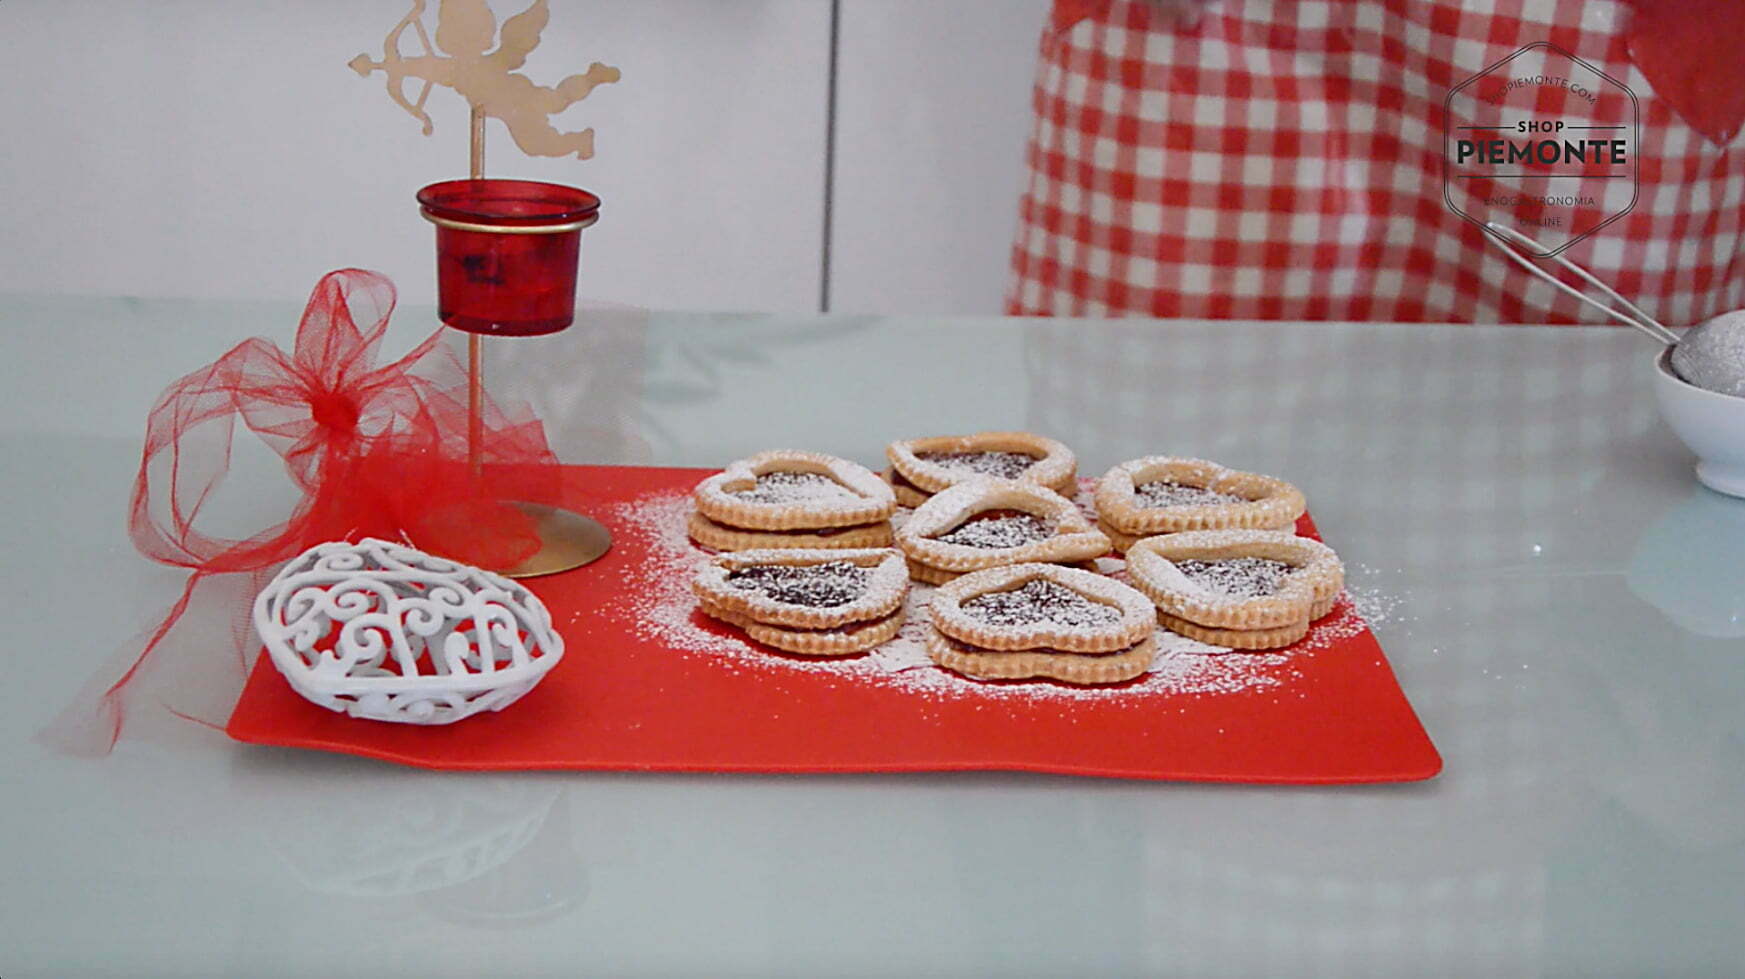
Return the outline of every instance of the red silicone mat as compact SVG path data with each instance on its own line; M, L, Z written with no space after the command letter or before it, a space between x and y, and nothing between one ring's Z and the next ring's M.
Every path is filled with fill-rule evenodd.
M647 611L651 569L670 565L673 538L651 532L649 512L679 513L678 497L706 474L704 470L569 466L572 505L601 519L616 535L612 552L589 567L528 582L550 608L566 643L565 657L537 688L511 707L444 727L416 727L354 719L308 703L293 692L264 655L260 657L228 724L228 734L243 742L341 752L436 769L481 770L565 769L749 772L829 772L1007 770L1167 780L1290 783L1388 782L1429 779L1442 763L1370 631L1346 602L1286 654L1211 664L1241 681L1168 684L1145 680L1095 691L1042 683L983 685L928 667L897 673L804 661L733 642L730 631L703 618L678 616L679 628L713 639L713 649L677 648L672 625L650 629Z

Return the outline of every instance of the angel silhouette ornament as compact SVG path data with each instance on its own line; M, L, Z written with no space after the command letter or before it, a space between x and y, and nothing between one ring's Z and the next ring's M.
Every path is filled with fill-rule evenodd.
M552 125L550 119L588 96L599 85L617 82L621 76L617 68L594 62L586 73L568 76L554 87L540 86L519 72L550 19L546 0L538 0L497 29L496 19L485 0L440 0L434 46L423 22L427 0L415 0L409 12L386 36L380 61L362 53L348 63L362 78L383 71L389 96L422 124L422 131L429 136L435 127L424 107L433 87L439 85L455 90L480 114L502 120L519 149L532 156L591 158L594 153L594 129L564 132ZM401 38L409 28L415 30L424 54L405 56L400 49ZM423 82L416 99L406 95L407 79Z

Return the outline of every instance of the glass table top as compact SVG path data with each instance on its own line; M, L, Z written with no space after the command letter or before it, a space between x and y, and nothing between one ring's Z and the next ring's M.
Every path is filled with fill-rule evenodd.
M1697 487L1688 453L1657 419L1649 388L1654 347L1627 329L698 315L588 309L566 334L487 343L487 387L534 403L565 462L716 466L764 447L808 448L878 465L886 441L914 435L1021 427L1073 446L1087 476L1139 454L1193 455L1286 478L1300 486L1446 766L1439 779L1414 785L1300 788L1145 783L1006 774L791 776L428 773L338 756L244 746L147 703L135 707L116 752L99 762L56 755L31 739L101 664L139 639L179 592L184 576L136 556L124 528L146 409L168 383L253 334L289 346L297 306L0 296L1 430L6 466L7 677L0 700L0 975L1161 975L1556 975L1731 972L1745 952L1745 504ZM283 519L295 495L244 435L214 530L248 533ZM177 684L204 637L228 649L227 619L192 619L154 682ZM432 328L430 310L402 309L383 352L395 357Z

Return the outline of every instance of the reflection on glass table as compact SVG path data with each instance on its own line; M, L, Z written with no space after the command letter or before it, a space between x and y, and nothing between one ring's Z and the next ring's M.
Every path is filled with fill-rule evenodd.
M491 350L487 374L500 395L532 399L568 462L711 466L773 446L828 451L874 465L892 438L996 428L1032 428L1072 445L1087 475L1142 453L1188 454L1285 477L1303 488L1407 693L1446 760L1444 775L1424 785L1322 788L1150 784L993 774L831 777L458 775L420 772L327 755L250 748L143 706L139 730L102 763L56 758L28 741L85 676L168 604L181 578L133 559L119 533L145 408L164 382L247 334L279 334L296 314L290 307L0 298L9 492L7 583L33 603L10 624L16 657L0 703L0 783L10 787L0 831L0 975L79 974L127 963L135 974L621 974L1448 975L1725 974L1745 959L1745 646L1738 624L1745 504L1697 490L1688 453L1657 419L1639 338L1620 330L715 316L584 309L576 329ZM196 686L179 669L213 655L237 670L227 608L185 629L159 690ZM242 530L283 516L275 471L238 473ZM401 310L409 337L434 326L429 311ZM224 676L193 700L222 714Z

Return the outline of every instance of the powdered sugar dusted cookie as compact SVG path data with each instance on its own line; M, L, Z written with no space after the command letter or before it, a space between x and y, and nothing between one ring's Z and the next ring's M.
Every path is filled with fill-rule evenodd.
M889 521L853 526L779 531L749 530L719 524L698 512L692 512L687 521L687 531L692 540L704 547L720 551L737 551L757 549L873 548L889 546L892 542L892 529Z
M1306 509L1302 493L1293 485L1269 476L1232 470L1205 460L1160 456L1131 460L1115 466L1099 480L1094 497L1100 524L1123 551L1141 537L1187 531L1235 528L1289 530Z
M893 548L838 550L751 550L719 555L700 565L692 587L699 600L724 610L770 624L803 628L826 628L882 617L900 607L909 584L902 554Z
M928 500L932 494L923 491L911 484L893 469L887 468L879 473L880 477L886 481L892 488L898 503L901 507L917 508Z
M913 513L896 535L897 543L913 565L953 575L992 567L1029 562L1071 563L1095 558L1109 552L1109 542L1069 499L1039 486L1002 480L980 479L958 484L935 495Z
M892 442L886 449L891 466L888 478L899 491L909 490L911 499L935 493L967 480L982 478L1012 480L1042 486L1070 496L1076 489L1076 457L1062 442L1028 432L985 432L972 435L929 437Z
M1033 562L966 574L936 590L930 607L929 656L940 665L966 675L987 679L1045 677L1083 685L1119 682L1141 675L1149 666L1155 649L1156 611L1144 595L1115 580L1092 572Z
M1343 587L1343 566L1332 549L1317 541L1281 531L1223 530L1189 532L1144 538L1127 551L1129 580L1155 603L1166 627L1203 641L1246 648L1268 648L1293 642L1307 631L1308 623L1330 611ZM1184 631L1177 625L1197 627Z
M747 551L716 556L699 567L692 586L704 614L744 629L753 638L780 649L806 655L835 656L865 651L894 637L902 625L908 580L901 554L893 549L837 550L780 550Z
M852 623L830 629L814 630L792 629L761 622L701 603L705 614L743 629L750 638L780 650L805 656L843 656L863 653L896 637L904 623L904 613L900 610L879 619Z
M889 520L897 505L890 487L873 472L849 460L824 454L791 450L769 450L731 463L724 471L702 481L693 493L698 511L718 524L745 530L780 531L863 525Z
M1103 653L1129 648L1151 634L1156 624L1156 609L1145 595L1114 579L1091 572L1044 563L1028 563L986 570L960 577L936 590L929 609L934 627L952 638L989 650L1020 650L1047 647L1068 652Z
M1097 655L1034 650L1011 652L992 652L976 648L934 631L928 634L927 647L930 658L941 667L978 679L1013 680L1042 677L1080 685L1097 685L1125 682L1145 673L1156 654L1156 635L1147 637L1138 644L1120 652Z

